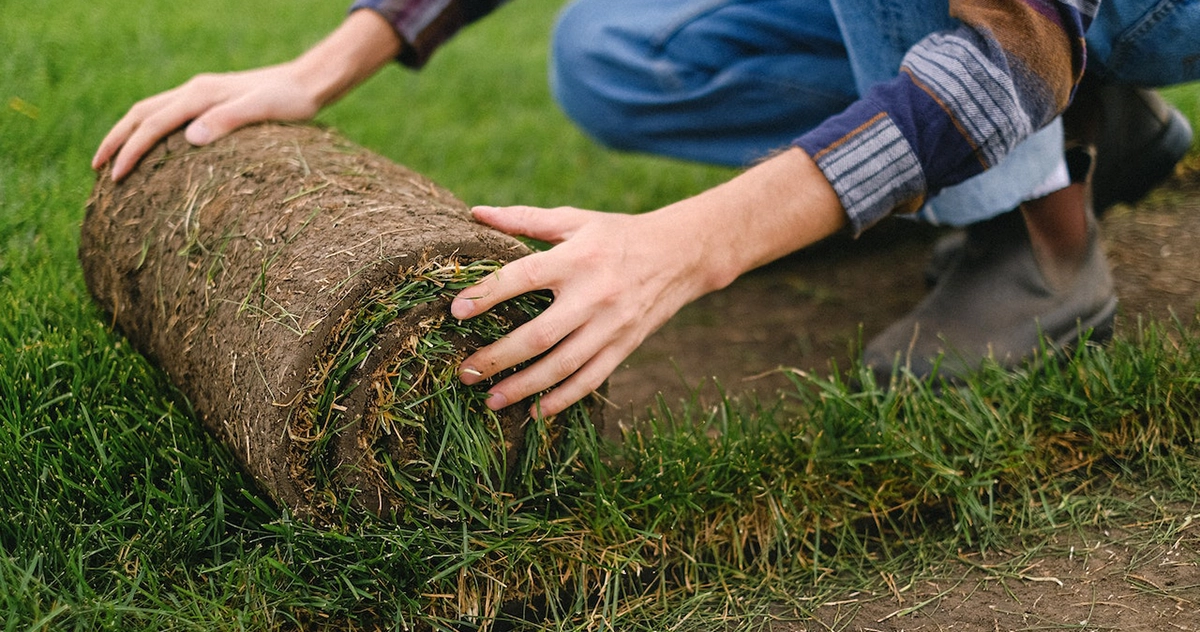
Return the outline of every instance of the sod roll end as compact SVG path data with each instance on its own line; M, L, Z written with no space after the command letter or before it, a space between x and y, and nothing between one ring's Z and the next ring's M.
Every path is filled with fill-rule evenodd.
M402 520L437 512L430 503L413 502L448 489L501 488L519 471L530 472L552 456L564 422L589 417L579 406L553 420L530 419L527 401L496 414L486 410L484 388L461 386L454 372L461 358L544 310L550 299L538 293L517 298L484 316L461 322L449 316L449 300L458 290L529 251L521 242L474 222L464 204L426 178L317 127L273 124L249 127L206 147L191 147L179 132L160 143L123 182L115 184L102 173L89 200L79 253L87 286L114 326L170 377L203 422L275 501L303 518L330 519L349 506Z

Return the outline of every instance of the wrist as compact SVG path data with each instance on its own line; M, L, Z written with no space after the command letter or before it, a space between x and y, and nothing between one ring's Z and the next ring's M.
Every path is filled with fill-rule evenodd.
M402 45L400 38L388 22L378 13L368 10L361 10L351 13L335 31L308 51L286 65L296 83L318 109L332 103L373 74L397 55Z
M846 217L835 191L819 168L802 149L792 148L755 166L726 183L663 210L676 215L667 221L692 228L684 237L699 254L697 273L710 291L725 287L742 274L810 245L834 233L846 224Z

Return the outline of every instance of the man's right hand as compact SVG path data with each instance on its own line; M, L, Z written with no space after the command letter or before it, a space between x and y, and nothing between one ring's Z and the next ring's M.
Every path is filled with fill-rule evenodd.
M353 12L333 33L297 59L286 63L247 71L199 75L180 86L138 102L114 126L102 141L92 161L92 169L99 169L112 159L112 178L119 181L131 171L143 155L161 139L187 123L186 138L193 145L205 145L247 124L270 120L306 120L359 84L398 54L402 43L392 28L380 15L368 10Z

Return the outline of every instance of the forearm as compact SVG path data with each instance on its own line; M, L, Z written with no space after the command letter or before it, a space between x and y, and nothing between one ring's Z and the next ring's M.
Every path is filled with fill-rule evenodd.
M693 244L704 279L704 292L722 288L744 273L810 245L834 233L846 225L847 218L836 193L814 161L802 150L793 148L757 165L729 181L694 197L656 211L661 226L668 231L688 231L685 241Z
M836 194L812 160L800 149L792 149L752 168L727 183L680 202L639 216L561 208L553 209L476 207L476 218L503 231L553 243L553 248L515 260L474 286L463 290L450 305L454 318L471 318L510 298L542 288L554 292L554 302L544 313L464 360L459 375L469 385L491 379L506 369L537 358L531 365L491 386L488 406L498 409L554 386L553 391L542 397L531 414L554 415L593 390L649 335L686 304L733 281L740 274L799 249L837 231L847 221Z
M302 82L318 107L329 105L367 79L397 56L403 44L391 25L379 14L368 10L359 10L350 14L336 30L291 63L298 81Z

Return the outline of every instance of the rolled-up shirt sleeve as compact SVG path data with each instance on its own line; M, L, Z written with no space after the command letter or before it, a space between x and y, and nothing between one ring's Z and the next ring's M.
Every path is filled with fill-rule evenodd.
M489 13L508 0L356 0L350 8L351 12L362 9L368 9L376 12L386 19L405 43L399 56L398 60L407 66L418 68L424 65L438 47L465 26Z
M845 110L794 141L812 156L837 192L856 235L891 213L919 210L926 197L990 168L1025 138L1050 122L1068 106L1086 62L1084 36L1100 0L950 0L951 14L962 22L958 29L930 34L909 50L895 79L879 84Z

